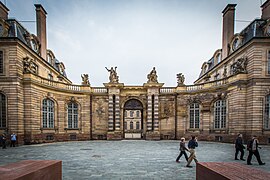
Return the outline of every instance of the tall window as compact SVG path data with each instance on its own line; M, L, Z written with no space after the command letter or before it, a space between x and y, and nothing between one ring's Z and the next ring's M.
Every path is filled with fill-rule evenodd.
M194 103L190 105L190 128L199 128L200 120L200 112L199 105L198 103Z
M270 74L270 51L268 51L268 74Z
M4 62L3 55L3 51L0 51L0 74L3 74L4 72Z
M136 124L136 129L140 129L140 122L137 121Z
M68 104L68 128L78 128L78 105L76 103L72 102Z
M134 111L130 111L130 117L133 117L134 115Z
M130 129L133 129L133 122L131 120L130 125Z
M140 117L140 111L138 111L140 110L136 111L136 116L139 117Z
M269 122L270 116L270 95L268 95L266 96L265 105L265 118L264 116L265 120L264 118L265 128L268 129L270 128L270 120Z
M6 108L6 98L4 94L0 93L0 128L2 128L6 127L6 111L7 113Z
M54 102L52 100L48 99L44 99L43 102L43 108L42 106L43 112L43 128L54 128Z
M219 129L220 128L226 128L226 100L217 100L214 105L214 115L215 119L214 123L215 128Z
M125 120L124 125L124 129L127 130L127 122Z

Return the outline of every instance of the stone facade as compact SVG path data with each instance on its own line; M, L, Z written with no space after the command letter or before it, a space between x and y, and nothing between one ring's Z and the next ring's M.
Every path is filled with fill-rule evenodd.
M223 13L230 11L228 16L224 14L225 23L230 27L223 28L224 32L223 44L226 48L225 56L221 49L216 51L211 59L202 65L202 71L194 85L184 85L185 78L181 73L177 74L178 81L176 87L163 87L164 83L159 83L155 67L147 76L148 82L140 86L127 86L119 82L116 68L107 69L110 74L108 83L104 83L104 87L92 87L86 74L82 75L82 85L75 85L66 77L64 64L56 59L52 51L47 50L47 57L44 56L44 46L46 46L46 35L39 35L43 38L36 37L21 26L19 22L3 17L0 23L3 32L8 27L10 33L0 33L1 70L0 74L1 116L0 133L10 134L14 131L18 136L18 141L25 144L57 141L101 139L106 140L118 140L129 138L152 140L169 139L178 139L192 135L196 135L201 140L232 142L238 133L242 133L245 140L253 134L257 135L263 143L269 143L270 139L269 101L270 89L270 45L269 0L263 6L263 18L254 21L240 33L236 34L231 32L232 23L227 21L234 21L234 10L236 5L229 5L224 9ZM46 22L46 12L41 5L36 5L38 18L42 10L42 20L38 23L38 28L47 27L41 24ZM6 14L8 10L1 2L0 14ZM138 116L130 116L130 111L138 113ZM12 34L15 30L24 35ZM124 115L129 112L129 116Z

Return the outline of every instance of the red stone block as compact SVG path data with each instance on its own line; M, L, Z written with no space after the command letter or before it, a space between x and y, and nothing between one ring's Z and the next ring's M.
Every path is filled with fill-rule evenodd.
M15 163L9 164L4 166L0 166L0 169L1 179L16 180L27 180L31 179L46 180L61 180L62 178L62 161L54 160L26 160Z
M196 180L252 180L256 179L257 180L261 180L270 179L270 173L268 172L253 168L239 163L221 162L201 162L196 164Z

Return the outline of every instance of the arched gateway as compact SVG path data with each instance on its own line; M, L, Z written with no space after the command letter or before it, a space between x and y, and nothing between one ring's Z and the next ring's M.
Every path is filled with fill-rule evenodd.
M124 138L131 139L140 139L142 138L143 130L143 106L141 102L139 100L135 99L130 99L124 104L123 115L124 113L123 120Z

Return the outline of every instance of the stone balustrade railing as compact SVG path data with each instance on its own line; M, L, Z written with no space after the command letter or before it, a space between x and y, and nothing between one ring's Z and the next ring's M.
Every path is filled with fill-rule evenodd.
M161 94L168 94L175 93L176 88L174 87L163 87L165 88L161 88L160 91Z
M93 87L92 90L93 93L99 93L100 94L107 93L107 88L101 87Z
M178 87L164 87L160 88L160 94L173 94L177 92L191 92L210 89L229 84L236 81L241 80L246 80L247 78L247 74L237 74L239 75L232 76L222 79L210 82L199 84L182 86ZM87 92L97 94L107 94L108 92L107 88L105 87L94 87L79 85L75 85L54 81L31 74L24 74L24 79L27 80L32 79L30 80L40 84L54 88L58 88L62 90L64 89L65 90L77 92Z

